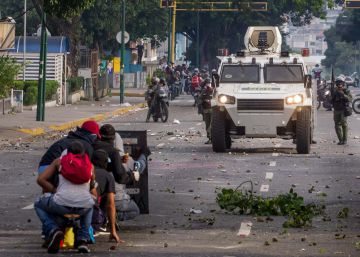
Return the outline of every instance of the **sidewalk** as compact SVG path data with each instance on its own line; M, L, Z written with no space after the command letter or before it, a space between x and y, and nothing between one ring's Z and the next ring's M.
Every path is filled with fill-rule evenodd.
M76 104L63 106L45 108L45 122L36 122L36 110L32 111L26 110L22 113L4 115L0 115L0 141L13 141L39 135L45 134L49 132L67 130L81 125L85 120L90 119L101 121L116 115L120 115L146 107L145 106L143 97L126 97L125 95L124 105L120 106L120 101L118 96L111 97L107 97L98 101L90 102L86 101L82 101ZM139 93L135 91L134 93Z

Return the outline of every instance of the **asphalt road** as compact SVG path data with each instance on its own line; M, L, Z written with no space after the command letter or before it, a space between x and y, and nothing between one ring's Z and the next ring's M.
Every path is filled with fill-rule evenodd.
M140 216L135 220L122 223L121 236L126 242L116 246L107 240L106 236L99 237L89 256L251 256L255 257L276 256L360 256L360 138L360 116L350 118L350 134L348 146L337 146L331 112L319 110L316 134L317 145L313 145L311 155L297 155L292 141L276 139L236 139L230 152L219 154L212 153L211 146L203 144L206 140L204 126L195 109L189 96L182 96L171 103L169 123L145 123L146 110L108 120L119 130L148 130L148 142L153 153L149 160L150 214ZM40 225L33 209L29 206L40 193L40 189L35 183L37 163L45 149L58 135L37 138L30 142L15 146L3 148L0 153L0 170L1 174L0 187L0 256L45 256L45 250L41 248ZM266 221L265 217L243 216L228 214L218 208L215 200L217 188L225 187L236 188L242 181L253 180L255 192L264 196L272 196L287 192L292 188L307 201L326 205L326 214L331 218L324 222L321 217L314 218L312 227L304 229L283 229L284 217L272 217L273 221ZM237 237L241 224L245 222L252 222L251 232L248 237ZM349 208L349 216L344 219L337 219L337 213L344 207ZM74 251L62 251L59 256L77 255ZM202 212L198 214L190 214L190 208ZM180 124L173 123L174 119L179 120Z

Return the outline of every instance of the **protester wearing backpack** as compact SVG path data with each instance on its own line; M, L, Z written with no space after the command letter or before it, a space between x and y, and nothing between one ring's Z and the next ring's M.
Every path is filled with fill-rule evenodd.
M67 149L70 144L75 140L81 141L85 148L85 151L88 155L90 159L93 151L92 145L96 139L100 137L98 124L95 121L89 120L84 122L80 129L79 127L74 131L70 131L66 137L59 140L50 146L49 148L43 156L40 161L38 171L39 174L43 172L55 159L59 158L64 150Z
M94 170L89 158L85 151L83 144L79 141L74 141L69 146L65 155L55 160L47 167L43 173L38 175L37 182L42 188L45 193L34 204L35 210L43 225L43 229L45 233L45 237L47 244L48 253L57 253L60 248L60 243L64 238L64 234L61 228L65 226L67 220L64 215L69 214L75 214L80 215L80 227L75 234L79 252L86 253L90 252L87 243L90 239L89 230L91 223L94 201L96 194L94 179ZM49 180L58 172L59 182L57 188Z

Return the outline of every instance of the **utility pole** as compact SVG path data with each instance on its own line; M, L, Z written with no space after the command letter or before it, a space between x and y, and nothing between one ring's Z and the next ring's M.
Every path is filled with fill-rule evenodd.
M122 0L122 16L121 35L121 50L120 61L121 65L120 70L120 104L123 104L124 102L124 92L125 88L124 79L124 67L125 45L125 38L124 40L125 34L125 0Z
M198 10L197 15L197 27L196 31L197 35L196 40L196 67L198 67L199 69L200 63L200 13Z
M168 12L169 10L168 17L168 49L167 62L170 63L171 57L171 37L172 29L171 24L172 10L171 8L167 8L169 9Z
M175 62L175 49L176 40L175 42L176 32L176 0L173 1L173 7L174 5L172 12L172 34L171 41L172 46L171 57L171 62Z
M26 34L27 28L26 30L27 24L27 0L24 0L24 27L23 44L23 82L25 82L26 78L26 66L25 68L26 60Z
M44 121L45 119L45 94L46 74L46 70L47 48L46 46L47 42L46 21L46 14L43 6L41 21L42 19L41 32L41 44L40 51L39 72L38 91L37 108L37 112L36 121Z

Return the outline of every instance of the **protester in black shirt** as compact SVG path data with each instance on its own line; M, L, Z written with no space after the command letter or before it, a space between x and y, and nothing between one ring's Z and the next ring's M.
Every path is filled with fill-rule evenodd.
M108 154L103 150L96 150L93 155L92 162L95 167L95 176L97 184L97 193L101 200L100 204L100 208L104 206L110 225L110 239L114 239L117 242L123 242L118 235L116 229L116 219L115 196L115 183L114 178L111 173L106 170L108 165Z

